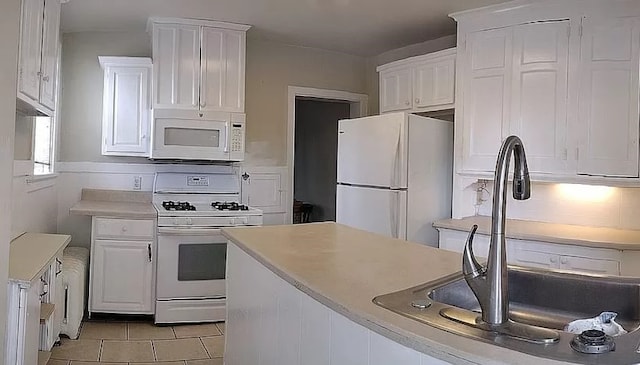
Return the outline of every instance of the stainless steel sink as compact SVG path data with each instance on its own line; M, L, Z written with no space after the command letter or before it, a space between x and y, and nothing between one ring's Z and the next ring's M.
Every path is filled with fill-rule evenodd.
M568 272L543 270L510 266L508 271L509 291L509 319L516 322L559 331L560 338L557 342L540 344L477 328L467 323L475 321L480 314L480 307L478 301L460 273L412 288L374 298L374 303L402 315L446 331L541 357L586 364L640 364L638 349L640 337L640 279L617 277L582 275ZM604 311L618 312L617 320L629 333L615 338L616 350L605 354L593 355L575 352L569 345L574 335L563 331L566 324L577 319L594 317Z

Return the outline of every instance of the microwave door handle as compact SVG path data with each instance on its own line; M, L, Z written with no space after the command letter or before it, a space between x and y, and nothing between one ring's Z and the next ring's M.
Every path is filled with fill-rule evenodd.
M231 137L230 124L229 122L225 122L225 131L226 129L225 143L224 152L227 153L229 152L229 140Z

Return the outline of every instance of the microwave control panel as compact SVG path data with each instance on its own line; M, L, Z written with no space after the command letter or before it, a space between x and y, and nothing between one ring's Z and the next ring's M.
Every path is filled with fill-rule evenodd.
M244 125L240 123L233 123L231 131L231 152L243 152L244 148L243 143L244 145Z

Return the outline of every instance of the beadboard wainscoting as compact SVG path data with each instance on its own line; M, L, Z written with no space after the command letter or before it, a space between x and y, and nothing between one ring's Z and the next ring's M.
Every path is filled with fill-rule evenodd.
M250 202L254 206L264 211L264 224L283 224L286 206L281 198L283 187L281 183L285 182L286 167L245 166L174 164L133 164L82 162L61 162L56 165L58 171L57 186L58 194L57 213L50 216L57 216L57 226L58 232L72 235L73 239L71 245L89 247L91 234L91 222L90 217L69 215L69 209L80 200L82 188L116 190L133 190L135 177L141 177L140 191L152 192L155 172L174 171L200 173L213 172L232 169L241 175L245 172L251 176L249 181L241 179L242 183L242 202Z

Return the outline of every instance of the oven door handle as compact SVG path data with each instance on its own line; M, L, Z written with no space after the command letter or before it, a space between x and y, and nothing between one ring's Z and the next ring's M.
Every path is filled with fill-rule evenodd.
M158 235L172 235L181 236L202 235L221 235L221 229L217 228L178 228L162 227L158 227Z

